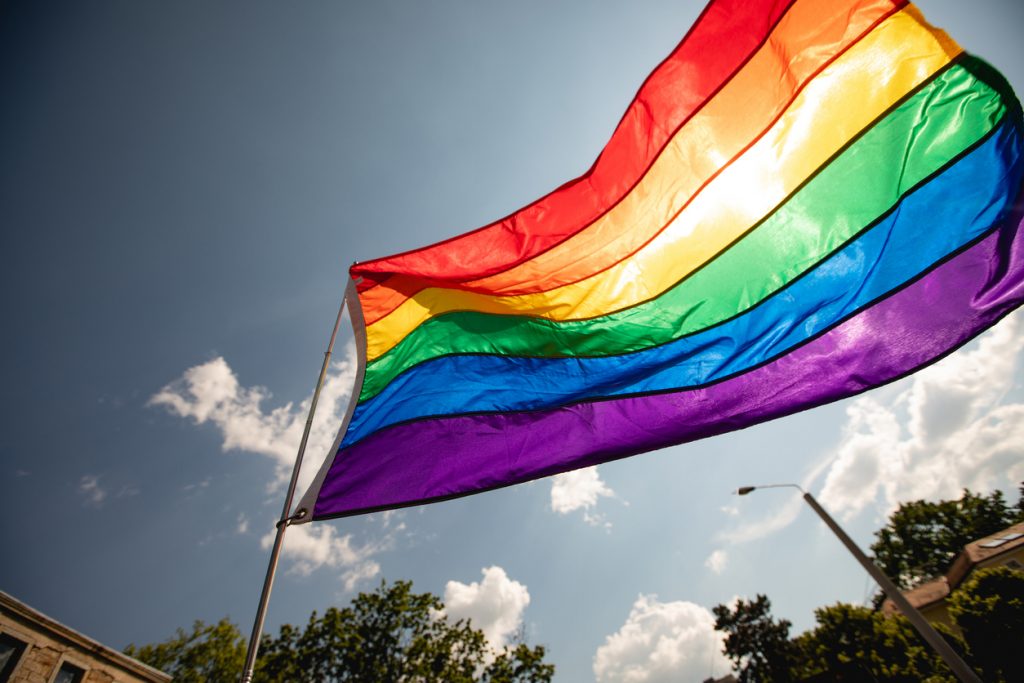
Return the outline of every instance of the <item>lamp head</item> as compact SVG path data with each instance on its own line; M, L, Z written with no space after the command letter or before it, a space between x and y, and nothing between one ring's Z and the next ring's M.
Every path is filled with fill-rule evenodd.
M743 496L748 494L758 488L754 486L745 486L740 488L735 492L739 495Z

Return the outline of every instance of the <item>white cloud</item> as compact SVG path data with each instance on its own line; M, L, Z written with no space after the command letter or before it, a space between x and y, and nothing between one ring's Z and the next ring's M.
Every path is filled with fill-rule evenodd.
M137 486L130 484L126 484L121 487L118 491L115 497L120 498L133 497L139 495L141 492Z
M564 515L579 510L584 510L584 518L589 524L611 526L605 523L602 516L590 512L590 508L595 507L601 497L614 497L614 493L600 477L596 466L592 466L552 476L551 499L551 510Z
M1006 395L1012 390L1020 357L1021 316L1016 313L982 336L974 349L959 352L905 380L892 391L870 394L855 400L848 408L842 444L831 461L820 496L821 502L836 514L849 518L871 508L882 518L902 501L958 497L964 486L983 493L996 488L1011 489L1024 477L1024 403L1005 403Z
M202 481L188 484L183 486L182 490L189 493L194 492L198 492L209 488L211 481L211 477L205 477Z
M964 486L983 493L998 488L1013 490L1024 477L1024 404L1005 401L1013 388L1020 360L1019 334L1024 323L1022 314L1013 314L978 339L977 343L957 352L930 367L884 389L871 392L850 402L839 448L827 454L804 475L800 483L808 491L825 475L819 499L834 515L848 519L869 510L881 521L901 502L919 499L957 498ZM769 514L720 532L717 538L727 543L745 543L774 533L790 525L803 510L804 503L795 489L786 502ZM732 514L732 507L722 510Z
M445 612L451 620L469 619L473 627L482 630L493 648L499 649L508 643L510 638L522 624L523 612L531 600L526 586L509 578L502 567L492 566L482 570L483 581L466 584L452 580L446 584L444 596Z
M705 567L711 570L714 574L719 575L724 571L728 563L728 554L723 549L715 549L708 557L705 561Z
M594 676L599 683L662 683L703 680L710 675L723 673L729 669L729 663L721 653L722 635L714 630L714 618L710 611L699 605L686 601L660 602L654 595L639 595L624 625L615 633L607 637L604 644L597 649L593 662Z
M102 504L108 495L106 490L100 486L98 475L84 475L80 480L78 489L80 493L84 498L87 505L98 507Z
M186 370L180 378L166 386L149 400L149 405L164 406L178 416L191 419L198 424L212 423L222 434L222 450L237 450L270 457L276 465L276 476L271 486L276 489L287 483L294 462L311 401L312 394L298 405L291 403L265 410L262 403L272 397L270 391L260 386L246 387L242 385L225 359L219 357ZM307 487L334 440L346 407L355 379L354 347L350 344L346 350L347 360L332 364L325 379L308 442L298 488L300 494Z
M352 534L337 536L335 528L325 523L315 525L296 525L289 527L286 533L282 552L283 556L292 560L291 571L306 576L323 567L339 570L346 590L351 592L359 582L376 577L381 567L372 557L392 546L392 535L385 535L382 539L362 545L355 544ZM273 544L276 530L272 529L260 541L264 550L269 550Z
M210 423L221 432L223 451L236 450L268 457L276 466L276 475L271 484L272 489L283 487L288 481L307 416L312 394L298 405L291 403L267 409L262 405L272 397L268 389L258 386L244 387L225 359L220 357L186 370L180 378L165 387L150 399L149 404L168 408L172 413L200 424ZM351 591L358 584L377 575L381 567L372 557L394 546L395 535L406 528L398 515L384 515L376 520L383 528L383 535L375 540L360 544L350 534L340 535L328 524L291 526L286 534L282 555L292 561L290 571L305 575L322 568L339 570L346 590ZM310 434L297 488L299 495L307 488L332 444L345 411L355 378L354 347L350 344L346 351L347 360L332 364L325 378ZM250 521L244 513L237 517L235 532L245 534L249 531ZM271 529L260 541L263 549L270 549L276 531ZM209 487L209 479L184 487L188 493Z
M717 534L720 540L734 544L754 541L781 530L793 522L799 514L804 504L802 498L794 492L784 504L777 508L773 514L759 517L752 521L740 520L740 524Z

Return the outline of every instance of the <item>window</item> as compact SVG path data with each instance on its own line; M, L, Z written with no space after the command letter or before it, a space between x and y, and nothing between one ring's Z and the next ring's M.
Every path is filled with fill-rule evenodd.
M980 547L987 548L996 548L1008 542L1021 538L1024 534L1020 533L1010 533L979 544Z
M84 677L85 671L82 669L67 662L63 662L56 676L52 683L81 683Z
M6 683L10 678L21 656L27 647L25 643L7 634L0 634L0 683Z

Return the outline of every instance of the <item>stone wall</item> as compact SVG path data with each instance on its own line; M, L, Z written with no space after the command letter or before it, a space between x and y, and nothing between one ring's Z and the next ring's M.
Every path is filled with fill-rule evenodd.
M0 591L0 634L26 645L13 668L7 667L10 676L7 683L55 683L61 667L72 668L85 672L81 683L170 683L171 677L96 641L42 614Z

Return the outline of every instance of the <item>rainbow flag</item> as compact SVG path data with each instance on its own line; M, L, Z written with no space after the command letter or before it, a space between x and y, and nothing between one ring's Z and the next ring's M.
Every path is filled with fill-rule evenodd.
M681 43L645 82L590 171L494 224L434 245L353 265L348 296L361 362L356 391L333 451L300 505L320 519L412 505L475 493L727 432L831 402L895 380L946 355L1020 305L1024 291L1022 216L1022 124L1020 106L1002 77L926 22L914 6L890 0L713 0Z

